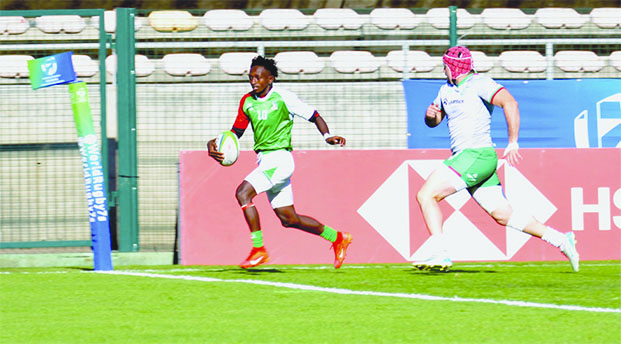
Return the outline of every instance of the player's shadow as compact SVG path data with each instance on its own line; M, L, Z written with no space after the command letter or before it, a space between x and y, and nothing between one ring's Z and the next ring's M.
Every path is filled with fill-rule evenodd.
M76 266L67 266L69 267L64 267L65 269L74 270L84 271L86 272L93 271L97 271L93 268L82 267Z
M470 270L452 269L448 271L444 272L440 271L431 271L415 270L411 269L413 270L408 270L409 273L413 275L448 275L458 273L470 274L474 274L481 273L479 274L487 273L492 274L497 273L497 271L491 270Z
M221 273L244 274L257 274L266 273L264 274L271 273L283 273L284 271L275 268L271 268L263 267L255 268L243 269L237 266L223 266L219 267L213 266L201 268L192 268L192 272L209 273Z
M277 273L284 273L284 271L274 268L260 268L256 269L254 268L251 268L247 269L238 269L235 271L231 271L240 274L249 275L247 274L254 275L270 274Z
M233 267L211 268L193 270L196 271L206 273L222 273L245 274L251 274L272 273L281 273L284 271L273 268L255 268L243 269L239 267Z

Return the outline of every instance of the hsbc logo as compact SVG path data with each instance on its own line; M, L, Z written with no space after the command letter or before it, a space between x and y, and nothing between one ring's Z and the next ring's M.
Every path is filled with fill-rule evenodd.
M359 208L358 212L404 259L409 261L426 258L430 252L427 243L429 235L416 199L416 194L422 184L443 160L407 160L400 165ZM530 239L530 235L510 229L506 229L497 224L470 196L465 189L444 199L440 204L444 219L443 230L447 238L448 249L453 260L507 260L514 256ZM506 196L516 208L520 208L532 214L535 218L544 223L557 211L556 207L525 177L515 168L499 160L497 173L503 185Z

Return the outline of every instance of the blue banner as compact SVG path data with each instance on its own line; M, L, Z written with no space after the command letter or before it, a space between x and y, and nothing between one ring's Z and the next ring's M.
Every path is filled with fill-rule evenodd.
M526 148L556 148L621 147L621 79L571 79L567 80L496 80L502 85L515 97L519 104L521 121L519 140L520 146ZM408 148L449 148L448 128L445 122L434 128L427 127L424 122L424 115L427 108L436 97L439 89L446 81L442 80L404 80L403 84L408 116ZM492 113L491 133L493 141L500 149L507 145L507 126L502 108L496 107Z

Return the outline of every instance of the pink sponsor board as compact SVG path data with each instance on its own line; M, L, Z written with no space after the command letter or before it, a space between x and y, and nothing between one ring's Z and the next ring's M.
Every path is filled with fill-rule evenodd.
M411 261L426 255L428 234L415 198L417 190L431 171L449 155L448 150L328 150L324 151L294 151L296 170L292 179L296 210L301 214L309 215L334 228L352 233L354 238L345 263L397 263ZM621 149L606 149L520 149L524 159L516 168L499 161L498 173L507 196L515 205L528 211L547 224L562 231L574 230L582 260L621 259ZM182 265L238 265L247 255L251 247L249 231L234 195L236 187L257 164L254 152L244 151L233 166L223 168L202 151L182 151L180 155L180 256ZM565 260L561 253L540 240L498 225L463 191L447 198L441 204L445 220L444 230L449 238L451 258L457 261L530 261ZM328 242L318 237L293 229L283 228L263 194L255 199L263 228L265 245L272 258L270 264L332 264L333 255Z

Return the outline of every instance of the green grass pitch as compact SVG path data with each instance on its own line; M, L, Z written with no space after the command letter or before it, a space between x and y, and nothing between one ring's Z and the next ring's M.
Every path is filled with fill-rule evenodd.
M111 273L98 273L86 268L38 268L0 269L0 343L346 343L621 343L621 262L617 261L582 262L580 273L572 273L568 262L506 263L456 263L448 274L415 271L405 264L344 265L339 271L325 265L287 266L265 265L246 271L234 266L144 266L118 267Z

